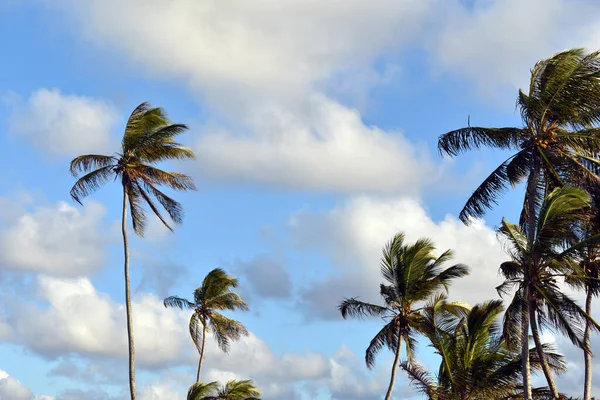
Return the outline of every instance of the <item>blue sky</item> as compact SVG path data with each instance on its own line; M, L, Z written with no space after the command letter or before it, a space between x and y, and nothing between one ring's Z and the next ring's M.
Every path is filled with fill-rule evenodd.
M123 399L126 393L126 356L118 184L109 184L79 206L68 197L74 180L67 171L70 160L79 154L116 152L126 117L143 100L166 109L173 121L190 125L182 141L197 152L197 161L165 165L195 177L199 191L176 194L186 209L185 223L172 234L153 220L144 239L132 238L132 275L140 399L181 399L194 378L197 353L186 331L189 313L163 309L162 298L174 294L189 297L208 271L219 266L238 277L252 311L234 315L252 331L250 337L232 345L231 354L223 355L210 338L203 379L253 378L267 399L377 399L387 384L391 355L382 352L373 372L363 366L364 349L379 327L378 321L343 321L335 308L344 295L377 301L380 250L396 231L405 231L410 240L430 236L441 250L454 248L457 261L472 266L472 275L453 286L450 297L473 302L496 297L497 267L506 257L493 232L503 215L515 221L521 200L521 190L512 191L483 220L467 228L455 218L470 193L504 155L488 150L442 161L435 147L439 134L470 124L501 127L520 124L513 105L518 88L527 85L529 70L537 60L569 47L600 48L597 2L580 0L422 0L244 1L22 0L0 4L0 46L5 56L0 64L0 305L0 394L2 399ZM564 391L579 394L580 354L564 345L571 369L560 381ZM417 398L400 373L395 399ZM427 365L435 365L436 358L423 346L417 357Z

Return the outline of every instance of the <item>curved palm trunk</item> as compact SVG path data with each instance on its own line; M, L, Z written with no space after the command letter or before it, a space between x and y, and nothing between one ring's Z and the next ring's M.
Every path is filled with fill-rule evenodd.
M201 372L203 360L205 352L205 346L207 330L207 326L205 321L203 321L203 335L199 361L198 365L197 378L197 383L201 382L200 381Z
M394 362L391 373L390 383L386 394L384 400L390 400L392 395L397 373L397 370L401 353L402 338L400 334L400 328L398 328L398 345L395 353L395 357Z
M125 187L123 187L123 199L122 222L122 231L124 247L124 264L125 286L126 306L128 339L129 367L129 381L131 400L136 400L135 368L135 356L134 339L130 291L129 264L129 257L128 240L126 227L127 207L128 196Z
M590 352L584 350L585 375L584 386L584 393L583 400L590 400L591 396L592 376L592 356ZM590 321L586 321L586 325L584 333L584 344L586 349L590 349L590 343L591 325L592 325ZM592 301L593 295L592 290L588 287L586 298L586 313L591 316L592 310Z
M552 373L545 356L540 338L535 315L535 309L534 305L530 301L529 308L529 319L530 321L532 334L536 348L538 356L539 357L543 372L549 387L552 393L553 398L558 399L559 395L556 385L553 378Z

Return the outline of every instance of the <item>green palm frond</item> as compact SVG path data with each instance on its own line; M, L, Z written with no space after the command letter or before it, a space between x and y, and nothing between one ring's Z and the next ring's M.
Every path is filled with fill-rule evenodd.
M355 298L347 298L342 301L338 308L341 313L342 317L345 319L349 317L357 318L361 318L367 316L382 316L391 311L386 307L360 301Z
M187 396L187 400L206 400L210 398L216 393L218 392L218 383L216 382L205 383L201 382L197 382L189 388Z
M186 299L175 296L170 296L166 298L165 298L163 302L163 303L166 308L171 307L177 307L181 309L190 309L190 310L195 308L195 304L191 302Z
M211 330L217 342L219 347L223 352L228 353L231 340L238 340L243 336L248 336L248 332L244 326L239 322L226 317L219 313L213 312L208 319Z
M371 341L365 353L365 362L368 369L374 368L376 356L380 350L386 347L392 351L396 350L399 340L398 329L393 321L386 324L375 336Z
M452 131L440 136L438 143L438 148L441 154L446 154L452 156L456 156L463 152L484 147L490 147L508 150L518 148L519 144L518 139L525 134L522 129L510 127L499 128L471 127L467 127Z
M218 394L218 399L237 400L259 400L260 394L260 390L256 388L251 380L231 380L226 383L226 385L219 389Z

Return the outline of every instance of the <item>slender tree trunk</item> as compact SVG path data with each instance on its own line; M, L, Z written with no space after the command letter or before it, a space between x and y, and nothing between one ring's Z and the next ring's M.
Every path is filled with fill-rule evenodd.
M527 264L524 276L523 299L521 321L521 338L522 372L524 400L532 400L531 377L529 354L529 299L530 295L529 290L530 271L533 266ZM530 175L527 187L527 205L528 209L527 222L527 233L528 245L532 246L535 240L536 219L535 198L537 185L540 175L540 162L534 154L533 166L530 171Z
M583 400L590 400L591 396L592 376L592 356L590 350L590 341L591 327L592 325L590 321L586 321L586 325L583 338L585 347L587 351L584 350L585 377L584 386L584 393ZM592 302L593 294L591 288L587 288L586 303L586 313L591 316L592 310Z
M127 324L129 359L129 381L131 400L136 400L135 366L135 355L134 338L132 316L132 312L130 290L129 265L129 253L127 232L126 228L127 214L127 203L128 197L125 187L123 187L123 199L122 222L122 230L124 249L124 264L125 286Z
M534 305L530 301L529 308L529 318L531 326L532 335L534 340L537 352L546 380L554 398L557 399L559 398L559 393L553 378L552 373L548 364L540 339L537 323L535 316L535 309Z
M532 400L531 383L530 363L529 354L529 326L528 305L529 289L526 284L523 289L523 300L521 320L521 346L522 368L523 388L524 400Z
M398 328L398 345L396 350L394 362L391 373L390 383L386 394L384 400L390 400L392 395L393 390L396 378L397 370L400 358L401 352L402 338L400 334L400 328Z
M197 383L201 382L200 381L201 372L203 360L205 352L205 346L207 330L207 326L205 321L203 321L203 334L199 361L198 365L197 378Z

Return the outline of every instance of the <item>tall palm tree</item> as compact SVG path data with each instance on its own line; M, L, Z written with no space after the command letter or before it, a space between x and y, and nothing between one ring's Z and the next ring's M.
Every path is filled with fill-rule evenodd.
M135 352L130 290L129 267L129 251L127 231L127 210L129 206L133 228L136 234L143 236L146 219L143 207L145 203L167 228L172 229L157 207L155 200L164 208L173 222L179 225L183 219L183 209L179 203L157 188L163 185L175 190L196 190L195 184L189 176L180 173L164 171L153 166L158 162L173 159L194 159L195 155L191 149L182 146L173 139L187 130L185 125L171 123L163 109L150 107L148 103L142 103L131 114L126 124L120 151L113 156L89 154L77 157L71 161L70 172L77 180L70 192L73 199L81 204L83 198L93 193L110 179L119 180L123 190L121 226L124 246L124 265L129 361L129 380L131 399L136 399L135 375Z
M191 337L199 353L199 361L196 381L200 382L201 370L205 352L206 336L209 329L214 336L221 350L228 353L230 345L230 340L235 340L248 335L246 328L239 322L229 318L218 312L222 310L233 310L237 309L248 310L248 307L240 295L229 290L238 286L238 280L230 276L220 268L216 268L208 273L201 286L195 290L193 302L176 296L171 296L164 299L164 307L177 307L181 309L189 309L194 311L190 319L189 328Z
M239 381L235 380L230 380L223 386L219 386L217 382L213 382L206 384L198 382L191 386L188 392L187 400L260 400L260 392L258 388L256 388L251 380L243 380Z
M385 400L389 400L392 394L401 353L402 341L404 341L408 359L412 361L412 352L415 346L414 329L419 326L420 313L414 307L415 303L425 301L433 294L443 289L447 291L451 280L468 275L468 267L459 264L443 269L442 265L453 257L449 249L438 257L434 256L435 247L429 239L420 239L411 245L405 244L405 234L399 233L384 247L380 269L386 283L380 285L380 293L384 302L383 306L362 302L355 298L346 298L341 302L339 309L343 318L352 317L379 316L387 322L371 341L366 351L365 362L369 369L374 366L376 354L385 346L395 353L395 357L390 380Z
M400 365L408 374L412 383L432 400L504 399L523 394L520 387L521 373L520 352L512 350L506 343L497 319L503 311L502 302L497 300L487 301L471 308L462 304L448 303L446 296L440 295L432 299L422 311L423 319L421 323L421 330L430 341L432 346L441 358L439 369L435 377L415 362L411 363L404 362ZM563 372L567 369L560 356L550 351L551 347L545 345L546 354L549 358L551 367L558 372ZM540 365L535 348L530 350L530 354L533 370L539 370ZM536 388L535 393L544 391Z
M493 206L509 184L514 187L525 179L527 182L520 224L529 241L533 243L536 220L536 210L540 205L548 187L562 186L564 178L575 172L587 181L594 182L598 180L591 167L600 163L593 155L600 151L600 130L596 127L600 120L600 52L587 53L582 49L573 49L558 53L537 63L532 70L528 94L520 90L516 101L522 118L522 127L489 128L469 126L441 135L438 144L440 153L455 156L465 151L486 146L514 153L503 162L485 179L468 199L459 216L463 222L468 223L471 217L482 217ZM528 309L524 303L521 318L523 369L523 384L525 388L525 400L531 399L529 364L527 340L529 332Z
M549 365L545 361L539 330L545 328L556 329L568 336L571 341L589 353L590 349L583 341L584 327L588 322L592 328L600 329L599 325L567 295L563 291L559 284L561 279L568 278L574 281L584 275L579 263L579 252L585 248L600 243L600 235L592 236L580 242L572 243L574 223L586 218L590 203L590 196L582 189L566 186L552 190L541 205L533 242L529 241L521 228L503 220L499 232L511 246L510 253L512 260L501 264L500 270L506 281L497 288L502 296L517 289L505 315L504 333L512 340L519 333L514 327L518 326L523 306L527 305L532 334L546 379L555 399L559 396Z

